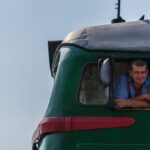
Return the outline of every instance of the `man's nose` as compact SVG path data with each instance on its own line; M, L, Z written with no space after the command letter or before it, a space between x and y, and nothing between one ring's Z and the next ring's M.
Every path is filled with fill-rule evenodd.
M142 73L139 73L138 76L140 78L144 77L143 76Z

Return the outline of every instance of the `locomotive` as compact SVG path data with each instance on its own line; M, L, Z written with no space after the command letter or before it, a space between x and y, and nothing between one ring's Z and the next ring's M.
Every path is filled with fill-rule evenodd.
M150 150L150 122L147 117L150 116L150 109L117 109L114 105L114 85L119 75L128 72L130 62L135 59L143 59L150 65L150 20L142 20L130 22L125 22L124 20L119 23L88 27L72 32L66 36L66 38L62 41L48 41L51 74L54 80L53 90L52 91L50 101L45 114L42 120L39 124L33 135L32 142L32 149L35 150L140 150L138 149L146 150Z

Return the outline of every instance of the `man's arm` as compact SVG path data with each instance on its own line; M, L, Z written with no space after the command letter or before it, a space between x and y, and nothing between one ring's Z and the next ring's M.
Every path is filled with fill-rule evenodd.
M128 99L117 99L114 101L117 107L120 108L150 108L150 102L143 99L143 100L139 98L141 97L138 97L139 99L138 100L134 98Z
M150 94L142 94L144 95L140 95L132 98L129 100L135 100L146 101L150 101Z
M129 95L128 91L129 89L128 80L127 76L123 75L121 76L120 76L116 83L115 88L115 92L114 97L116 98L114 102L118 108L125 108L123 107L130 108L150 108L150 94L145 94L132 98L128 99Z
M150 94L145 94L143 95L145 99L145 100L150 102Z

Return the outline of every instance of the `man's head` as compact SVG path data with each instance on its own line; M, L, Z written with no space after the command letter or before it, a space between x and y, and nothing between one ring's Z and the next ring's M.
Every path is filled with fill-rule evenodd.
M148 75L148 66L146 62L140 59L136 59L138 60L134 60L131 64L130 67L129 74L133 80L135 86L142 86L142 85L145 81Z

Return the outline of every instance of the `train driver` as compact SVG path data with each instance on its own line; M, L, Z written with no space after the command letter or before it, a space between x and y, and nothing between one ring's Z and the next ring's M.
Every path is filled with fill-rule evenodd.
M114 102L117 108L150 108L150 77L148 74L149 72L147 63L143 60L139 59L135 59L131 64L130 63L129 74L122 74L118 79L115 86L115 98Z

